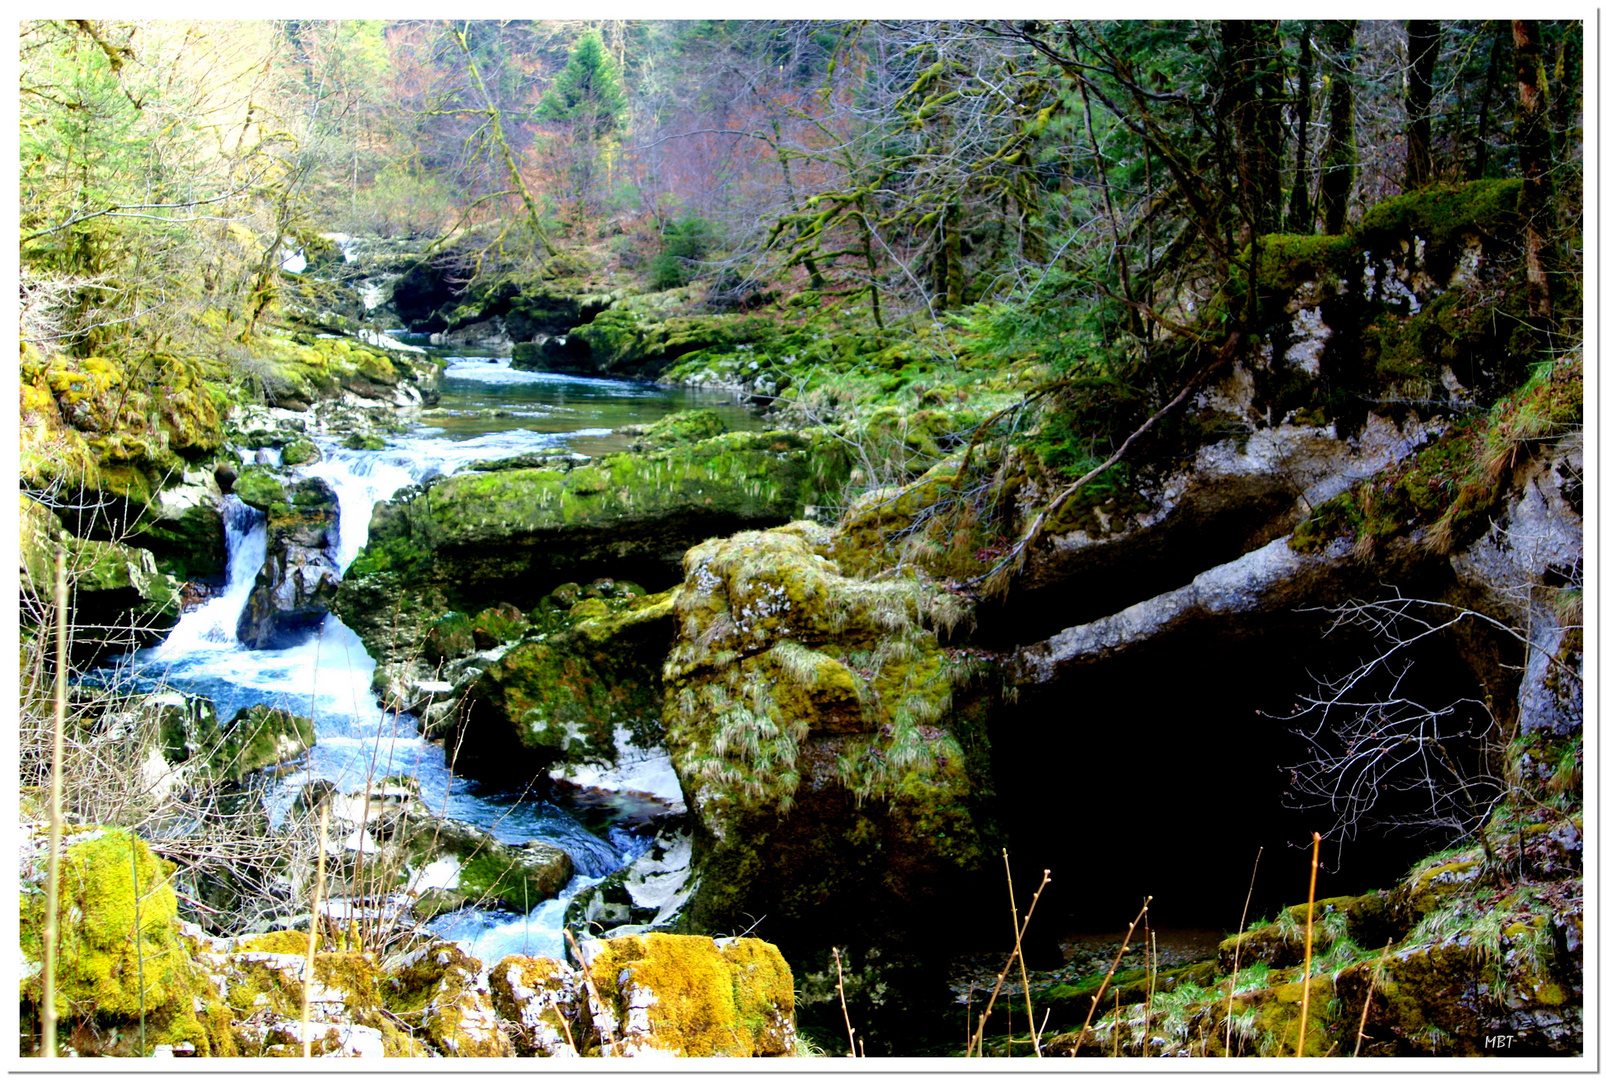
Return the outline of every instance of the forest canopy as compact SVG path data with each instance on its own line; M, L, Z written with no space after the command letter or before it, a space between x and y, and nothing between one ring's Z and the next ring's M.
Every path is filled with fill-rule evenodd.
M277 296L283 254L325 229L417 237L470 252L477 273L534 272L564 261L559 249L592 246L621 270L648 269L660 287L705 280L710 304L806 291L815 303L863 307L877 324L984 304L1009 306L1005 338L1024 332L1066 351L1091 342L1139 347L1184 322L1231 274L1248 272L1249 301L1261 273L1259 236L1340 234L1386 197L1467 180L1521 176L1530 228L1530 306L1558 330L1574 309L1581 208L1582 30L1580 23L1476 20L1192 20L1147 22L449 21L399 20L212 22L35 19L21 24L21 241L24 338L90 353L111 340L157 345L193 336L198 313L222 311L245 337Z

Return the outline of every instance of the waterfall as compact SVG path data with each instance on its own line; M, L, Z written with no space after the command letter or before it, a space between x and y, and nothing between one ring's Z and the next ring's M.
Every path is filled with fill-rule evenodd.
M324 447L322 460L299 469L300 475L322 477L334 489L340 504L338 545L334 560L343 575L367 542L369 526L375 504L389 498L402 488L451 470L456 466L437 457L404 450L358 451Z
M238 646L236 629L266 555L267 536L265 515L231 495L223 497L222 508L227 558L226 585L222 593L184 615L167 638L150 652L151 660L169 661L194 653L231 649Z

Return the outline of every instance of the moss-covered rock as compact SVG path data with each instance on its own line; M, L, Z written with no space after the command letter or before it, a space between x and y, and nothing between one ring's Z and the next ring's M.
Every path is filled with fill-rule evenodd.
M1491 519L1519 466L1542 445L1579 429L1583 418L1583 380L1581 363L1568 360L1538 374L1522 391L1502 400L1494 408L1461 423L1401 463L1317 506L1290 538L1290 547L1297 552L1315 551L1337 538L1354 538L1368 554L1397 539L1422 529L1439 552L1459 549L1488 530Z
M233 939L216 939L196 957L212 971L214 980L221 984L233 1016L232 1028L242 1057L301 1058L304 1036L310 1036L313 1057L400 1057L429 1056L428 1048L389 1015L381 970L372 953L328 949L329 940L321 938L313 957L311 979L306 979L308 935L300 931L282 931ZM310 1012L310 1025L303 1031L303 1007Z
M464 953L455 943L437 942L386 957L383 967L385 979L382 989L387 1011L422 1034L444 1057L503 1057L512 1056L515 1050L504 1025L500 1023L489 990L481 976L482 962Z
M674 413L650 425L622 428L618 433L637 436L631 448L638 451L655 450L700 441L725 433L727 426L720 415L710 410L693 409Z
M1305 1055L1420 1056L1577 1055L1582 1047L1579 1015L1582 889L1578 818L1524 825L1497 814L1482 840L1429 857L1388 892L1316 901L1308 1010L1303 960L1306 904L1285 909L1266 925L1223 941L1217 961L1194 986L1169 989L1146 1004L1124 1004L1098 1020L1085 1037L1082 1055L1136 1053L1155 1055L1223 1056L1229 1037L1233 1056L1293 1056L1303 1030ZM1047 1040L1046 1053L1067 1054L1079 1037L1073 1031ZM1522 857L1525 878L1501 880L1497 874L1513 870Z
M399 600L413 613L479 610L500 599L528 609L559 583L609 573L663 589L679 578L679 555L702 539L757 525L776 524L802 514L804 506L829 499L849 471L841 446L823 433L805 432L731 433L670 450L607 456L572 470L536 469L450 477L423 489L410 489L375 507L368 546L348 570L335 607L381 661L420 644L427 621L410 643L397 637L391 615Z
M602 999L594 1004L592 1020L608 1056L742 1057L791 1055L795 1052L794 1001L791 971L775 946L753 938L715 940L701 936L653 934L586 943L591 978Z
M67 541L69 584L76 627L73 639L74 658L84 663L108 650L153 644L177 623L180 612L181 592L179 582L159 571L151 551L116 542L72 538Z
M659 718L663 702L659 671L672 631L672 593L654 595L582 599L568 610L565 628L513 646L492 662L466 690L458 715L471 720L462 725L457 741L460 765L475 775L511 776L526 779L555 764L615 765L621 745L657 746L663 738Z
M507 845L475 826L438 817L410 813L402 816L394 829L400 859L415 869L434 864L447 871L446 883L428 889L413 903L413 911L421 920L471 904L487 904L525 913L558 894L573 874L573 863L566 851L536 840L520 845Z
M694 868L700 883L684 914L688 928L728 926L742 911L771 914L817 928L850 912L867 927L878 912L907 932L918 919L918 897L933 897L978 867L985 846L986 732L964 668L947 657L929 624L935 594L910 575L869 582L848 578L820 554L828 533L802 524L707 542L686 554L686 580L675 600L676 638L664 668L666 741L699 829Z
M588 1012L582 1005L584 991L581 973L554 959L546 957L507 956L491 970L488 980L495 1009L510 1031L515 1051L519 1056L579 1057L579 1047L575 1031L584 1031L583 1017Z
M176 918L177 900L170 883L175 867L153 856L144 841L122 830L85 830L68 835L62 861L56 993L61 1038L80 1027L97 1033L83 1052L124 1056L187 1043L201 1056L225 1055L237 1052L227 1011L206 971L193 961ZM44 903L44 866L42 856L25 870L21 898L22 994L25 1014L40 1008Z
M265 481L255 496L271 498L267 506L267 553L237 627L238 638L252 648L283 647L319 624L327 613L340 575L333 554L338 545L339 500L330 484L321 477L307 477L272 491ZM246 469L241 480L253 475Z
M590 323L573 331L570 338L584 343L588 349L593 370L600 374L636 377L654 377L682 356L704 349L727 351L738 346L763 346L778 332L775 320L760 316L734 315L675 316L659 320L644 316L629 308L615 308L602 313Z
M1367 211L1358 230L1365 243L1375 245L1393 239L1420 236L1434 248L1447 248L1465 232L1473 231L1492 238L1515 236L1517 204L1522 184L1521 179L1496 179L1434 186L1420 191L1384 200Z
M258 770L277 766L301 758L317 742L312 719L263 705L240 709L220 733L221 738L216 748L209 753L211 767L217 776L237 781Z
M165 489L157 495L158 512L139 523L128 537L129 541L152 551L161 570L180 580L221 580L226 572L226 542L219 486L210 474L202 472L198 480L187 479L185 484Z
M288 506L288 501L281 474L268 466L248 465L239 469L230 492L247 505L266 514L276 506Z
M281 450L281 459L284 466L290 467L319 462L322 458L322 452L311 439L304 437L292 438Z

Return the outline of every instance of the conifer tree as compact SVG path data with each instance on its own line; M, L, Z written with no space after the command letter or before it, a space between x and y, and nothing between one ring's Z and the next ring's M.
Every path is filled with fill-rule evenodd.
M587 204L596 198L599 173L607 172L613 143L624 124L625 101L616 66L603 45L600 35L594 30L583 35L570 54L567 64L542 99L536 115L555 124L559 130L549 149L568 179L577 219L584 219Z

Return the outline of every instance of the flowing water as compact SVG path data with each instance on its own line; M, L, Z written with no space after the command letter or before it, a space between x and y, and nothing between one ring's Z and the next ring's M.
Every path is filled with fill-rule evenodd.
M385 712L370 689L375 664L356 635L331 614L316 633L291 648L252 650L239 643L234 632L266 553L265 516L228 495L223 502L228 551L227 581L221 593L186 615L162 643L133 655L128 662L136 677L213 699L221 721L252 705L265 704L314 718L316 742L303 768L285 778L269 797L270 815L280 822L300 788L310 780L328 780L344 791L359 791L369 779L402 774L415 776L429 809L481 827L508 844L538 839L564 848L574 861L575 877L559 899L541 905L527 917L469 909L439 917L428 926L490 963L509 953L562 956L562 913L568 895L636 858L648 845L622 828L599 825L592 832L562 806L519 791L488 790L451 772L443 748L424 739L411 715ZM442 379L442 402L416 427L374 452L344 449L331 439L317 439L323 460L290 471L292 476L321 476L333 487L341 504L336 562L343 573L366 543L372 507L403 487L462 469L476 461L553 448L593 455L625 448L629 440L614 430L628 423L646 423L687 407L715 408L733 429L758 426L750 413L727 397L689 394L646 385L515 371L496 358L454 358ZM656 792L679 799L679 790Z

